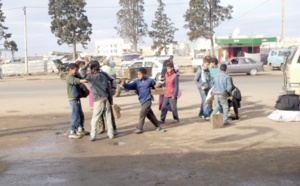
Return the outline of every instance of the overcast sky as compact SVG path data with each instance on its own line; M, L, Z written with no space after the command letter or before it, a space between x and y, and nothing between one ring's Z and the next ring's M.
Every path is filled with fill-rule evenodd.
M12 40L15 40L19 48L18 56L23 56L24 52L24 16L22 6L27 5L28 41L28 49L29 55L35 55L46 54L51 51L67 51L71 52L73 49L66 45L59 46L56 39L50 30L50 18L48 14L48 0L2 0L3 6L2 8L6 17L5 26L9 27L9 32L12 33ZM281 32L281 0L223 0L221 5L233 5L233 20L222 23L216 30L216 36L227 36L231 34L235 28L240 28L240 35L263 35L267 37L276 36L280 36ZM94 40L117 38L118 36L116 32L113 28L116 24L116 14L119 9L118 4L118 0L86 0L87 4L86 8L88 17L93 26L93 33L91 37L91 41L87 50L83 50L79 45L78 50L82 51L95 52ZM187 30L182 27L185 24L183 16L187 9L189 0L162 0L166 5L166 12L179 30L175 35L175 41L188 41L186 34ZM299 1L293 0L285 0L286 26L286 37L300 37L300 20ZM145 0L145 19L149 27L154 17L158 2L156 0ZM152 41L146 37L141 45L151 45Z

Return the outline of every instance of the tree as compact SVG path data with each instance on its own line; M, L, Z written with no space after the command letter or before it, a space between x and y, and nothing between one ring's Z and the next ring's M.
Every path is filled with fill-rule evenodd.
M153 40L152 50L157 49L158 49L157 53L159 56L164 49L165 54L169 53L168 52L168 48L167 45L174 42L174 34L178 29L173 26L173 23L169 22L171 21L164 12L164 10L165 4L161 1L163 0L158 0L159 6L155 14L155 19L152 23L151 27L155 30L149 31L149 35Z
M6 31L8 28L9 27L5 27L3 24L5 21L6 17L5 17L3 12L2 9L2 5L1 0L0 1L0 40L5 39L5 40L11 37L11 33L6 33Z
M214 29L219 26L221 22L225 21L227 19L231 19L232 8L231 4L226 7L220 6L220 0L190 0L189 4L189 8L184 16L186 23L184 27L189 29L189 32L187 34L191 42L203 37L211 40L211 51L214 56L214 40L213 42Z
M86 5L85 0L49 0L49 5L48 3L49 9L48 14L50 15L52 20L51 25L51 31L58 39L57 43L60 45L64 44L73 45L73 59L76 60L76 44L79 43L85 48L90 40L90 36L92 33L92 24L88 21L88 17L83 13L87 12L83 9Z
M12 55L12 59L14 59L14 53L18 51L18 47L16 43L14 42L16 41L5 41L4 46L5 49L9 49L11 51Z
M115 27L119 36L130 41L133 45L134 47L134 51L137 52L137 44L141 42L143 37L146 36L147 32L147 25L145 22L143 17L144 9L143 4L144 6L144 1L142 0L120 0L119 5L123 8L117 12L117 20L118 26Z

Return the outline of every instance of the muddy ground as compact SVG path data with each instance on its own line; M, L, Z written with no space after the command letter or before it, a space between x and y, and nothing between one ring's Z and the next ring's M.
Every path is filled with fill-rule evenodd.
M139 135L133 134L139 110L137 96L132 93L123 93L121 97L114 99L122 108L122 118L117 121L119 135L111 141L105 134L98 135L96 142L90 142L88 136L78 140L69 140L66 135L69 129L70 119L70 110L66 96L66 84L55 76L45 76L10 78L0 80L0 185L120 185L238 185L242 186L273 185L285 185L289 186L300 185L300 143L299 139L300 123L282 123L270 121L267 117L273 110L276 99L282 92L282 75L280 71L259 73L256 77L242 75L233 75L234 83L241 89L243 96L240 121L232 121L229 127L213 130L210 123L197 117L199 110L200 96L192 81L193 74L184 75L180 76L180 85L183 95L179 100L178 106L181 123L177 124L172 124L171 112L167 117L167 121L164 127L168 131L164 133L155 131L153 126L147 121L145 125L145 133ZM92 112L89 107L87 99L82 99L86 120L86 129L90 130L90 121ZM153 105L155 115L160 116L156 100Z

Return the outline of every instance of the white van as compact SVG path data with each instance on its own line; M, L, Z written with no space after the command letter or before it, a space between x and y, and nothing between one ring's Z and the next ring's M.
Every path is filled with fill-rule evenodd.
M286 56L288 56L290 53L291 52L287 49L279 49L277 50L271 50L269 53L267 60L268 66L269 64L269 69L272 70L275 68L277 68L283 70L283 68Z
M287 58L284 65L284 90L289 91L295 91L296 94L300 95L300 52L300 46L295 46L290 48L290 54Z

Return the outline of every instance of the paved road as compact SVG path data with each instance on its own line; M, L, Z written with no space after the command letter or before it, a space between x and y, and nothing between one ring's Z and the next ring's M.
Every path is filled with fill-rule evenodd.
M223 129L213 130L209 122L204 121L197 117L200 100L199 94L192 81L194 75L181 75L180 84L183 94L179 101L179 114L182 121L180 124L171 124L172 119L169 113L165 126L168 132L164 133L154 131L154 127L147 121L145 125L145 134L137 135L132 133L136 124L139 106L136 96L129 92L114 100L122 107L122 119L117 121L120 135L115 140L109 140L105 134L99 135L96 142L89 142L88 137L78 140L67 140L66 133L70 121L69 116L69 107L66 97L66 84L55 77L46 76L4 80L0 82L0 185L173 185L292 185L300 185L300 159L300 142L298 132L300 128L299 123L278 123L270 121L266 116L272 111L276 99L281 92L282 80L281 71L261 73L255 77L243 75L233 75L235 85L241 89L243 96L241 113L242 121L232 122L231 126ZM88 131L91 113L86 99L82 101L86 117L86 127ZM153 107L155 114L160 115L155 101Z

